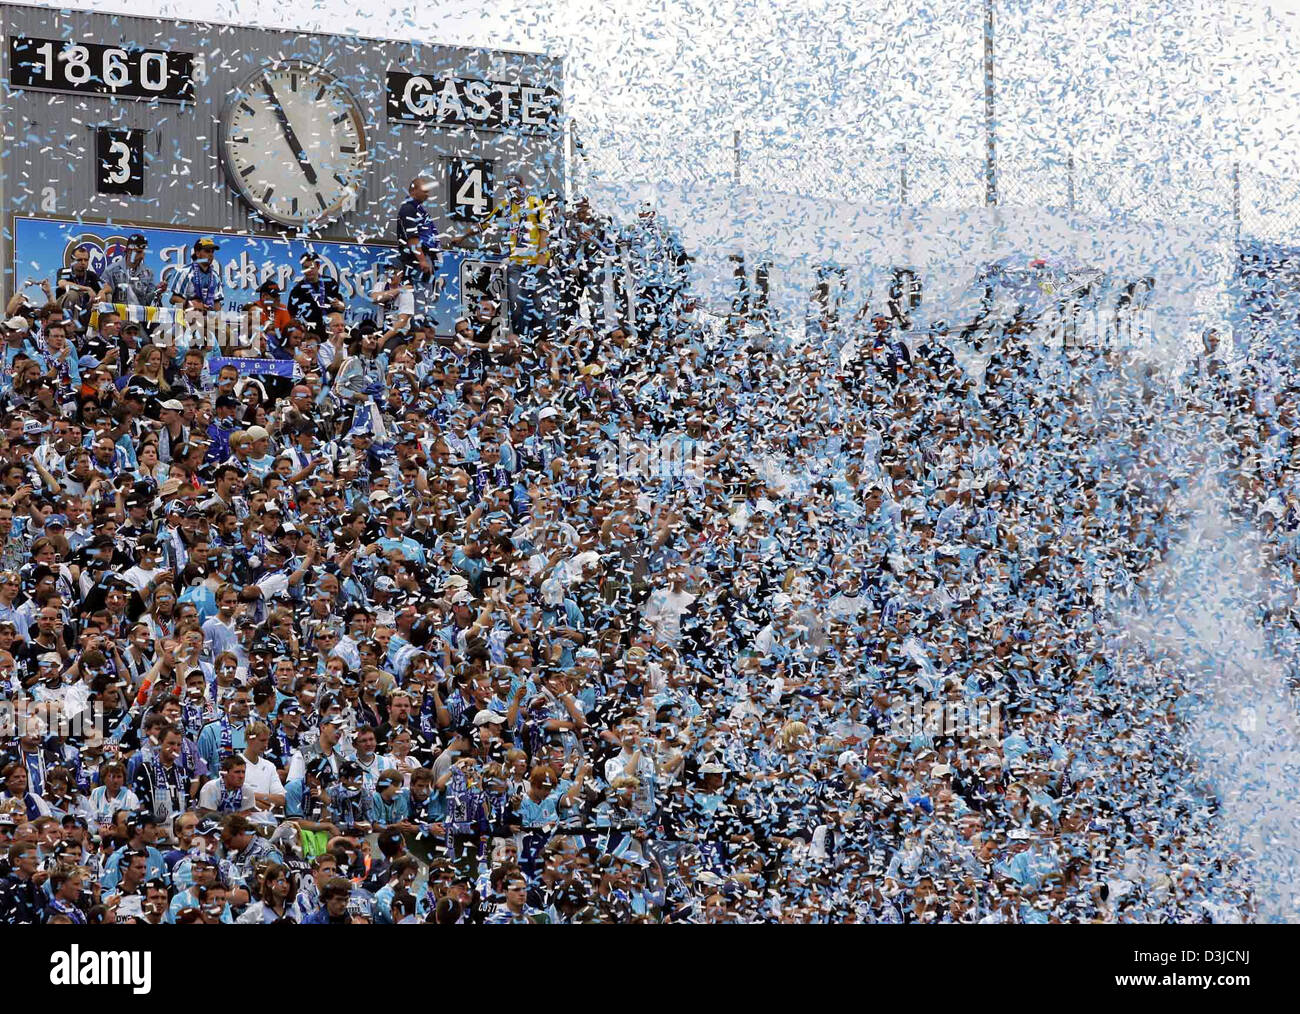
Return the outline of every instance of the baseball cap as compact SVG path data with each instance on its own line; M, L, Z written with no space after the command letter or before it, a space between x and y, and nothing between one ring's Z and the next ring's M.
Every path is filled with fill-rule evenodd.
M252 440L265 439L269 439L270 434L265 428L259 425L254 425L245 431L247 436Z
M360 764L354 761L343 761L340 765L340 778L345 779L351 779L363 777L364 770Z
M195 244L195 249L208 249L219 250L220 248L213 237L206 236L199 239Z
M317 757L306 765L306 773L319 779L327 779L332 777L333 773L333 769L330 759L326 757Z
M178 399L169 399L160 403L159 408L162 409L174 411L183 411L184 406Z
M477 712L474 717L473 722L474 727L479 727L490 724L505 724L505 718L495 711L484 709Z
M144 248L148 246L148 239L142 234L137 232L128 237L126 243L126 247L135 247Z
M157 826L159 822L152 812L146 811L140 811L128 817L127 824L128 830L137 830L148 825L152 825Z
M308 251L301 255L300 260L300 265L305 266L312 263L321 261L321 257L315 251Z
M15 315L4 321L4 327L9 330L16 331L30 329L30 322L25 318L19 315Z
M272 279L270 279L262 283L258 290L261 293L273 292L278 293L281 291L280 287L276 281Z
M55 526L67 529L68 521L66 516L62 514L51 514L46 518L45 523L46 529Z
M398 592L398 588L397 584L393 578L386 576L382 576L374 582L374 590L392 593Z

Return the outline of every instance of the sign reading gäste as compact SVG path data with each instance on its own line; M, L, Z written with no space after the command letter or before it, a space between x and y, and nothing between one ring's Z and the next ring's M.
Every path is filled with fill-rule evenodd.
M466 127L473 129L532 134L545 134L559 130L561 95L555 88L513 82L491 81L443 75L388 71L386 76L387 114L388 121Z

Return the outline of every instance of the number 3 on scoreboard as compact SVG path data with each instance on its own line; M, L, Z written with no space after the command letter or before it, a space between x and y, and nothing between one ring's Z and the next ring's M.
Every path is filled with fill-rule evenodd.
M483 219L492 212L492 163L488 161L478 161L453 158L448 160L448 176L449 214L456 219Z
M130 129L96 128L96 193L123 195L141 197L144 192L144 142L146 131Z

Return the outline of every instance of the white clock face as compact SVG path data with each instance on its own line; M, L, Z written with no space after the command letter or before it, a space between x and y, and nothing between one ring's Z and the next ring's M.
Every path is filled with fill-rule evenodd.
M298 227L325 225L352 208L363 182L368 150L361 109L342 84L320 68L298 63L282 63L261 70L233 92L223 114L223 150L228 179L255 211L271 222Z

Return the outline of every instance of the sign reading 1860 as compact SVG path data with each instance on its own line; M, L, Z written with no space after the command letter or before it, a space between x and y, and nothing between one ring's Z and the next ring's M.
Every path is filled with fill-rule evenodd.
M185 102L194 100L193 55L184 52L15 36L10 38L10 87L145 99L156 99Z
M481 130L543 134L559 130L560 94L554 88L515 83L389 71L386 77L388 121L458 126Z

